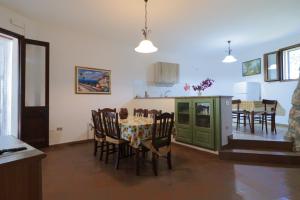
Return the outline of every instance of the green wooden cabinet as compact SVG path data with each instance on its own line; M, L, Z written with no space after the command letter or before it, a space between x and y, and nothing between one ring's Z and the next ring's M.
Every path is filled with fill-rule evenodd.
M223 129L226 129L224 125L228 124L227 125L227 134L230 135L231 134L232 124L230 124L230 120L225 120L223 125L220 120L227 115L231 118L231 101L231 97L226 97L226 101L222 101L222 97L187 97L185 98L175 98L176 128L177 132L176 137L176 141L190 144L204 148L215 150L219 149L222 144L222 133ZM227 110L226 107L226 103L230 105L227 105ZM222 111L226 113L225 116Z
M193 133L192 129L193 125L192 112L193 111L191 101L188 99L176 99L176 109L175 107L176 113L175 111L176 115L175 118L177 119L176 122L177 136L177 140L183 142L192 144L193 138Z

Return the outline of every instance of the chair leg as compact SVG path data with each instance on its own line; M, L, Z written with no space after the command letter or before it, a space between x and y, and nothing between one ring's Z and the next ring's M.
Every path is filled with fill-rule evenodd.
M250 115L248 114L247 116L249 124L250 127L251 125Z
M266 134L268 134L267 120L267 115L265 115L265 117L264 121L266 130Z
M95 157L97 153L97 149L98 143L95 139L94 142L94 155Z
M139 162L140 162L139 157L139 150L137 147L136 150L135 155L136 153L135 157L136 155L136 175L139 176L140 175L140 171L139 166L140 165Z
M121 145L118 145L117 156L115 165L115 169L119 169L119 163L121 155L121 153L123 145L119 144Z
M106 143L105 142L101 142L100 153L100 158L98 159L102 160L103 156L104 147Z
M237 114L237 121L236 130L239 130L240 126L240 114Z
M171 156L171 152L168 152L167 157L168 165L168 167L171 171L172 167Z
M109 143L107 143L106 146L106 154L105 163L107 164L108 163L109 149Z
M129 156L132 156L133 154L133 150L131 146L127 146L129 147Z
M271 130L273 134L275 130L275 134L276 132L276 126L275 119L275 115L272 115L271 118Z
M154 153L152 153L152 164L154 175L157 176L158 175L157 172L157 161L156 154Z
M264 120L262 120L261 124L262 124L261 128L262 126L262 132L264 128Z
M111 144L113 145L113 158L115 158L116 146L115 144Z

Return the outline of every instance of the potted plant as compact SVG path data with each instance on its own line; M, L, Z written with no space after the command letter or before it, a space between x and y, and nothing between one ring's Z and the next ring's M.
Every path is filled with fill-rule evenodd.
M204 80L198 85L194 85L192 86L193 90L198 92L198 96L201 96L202 92L203 91L212 86L214 82L215 81L209 78L208 78Z

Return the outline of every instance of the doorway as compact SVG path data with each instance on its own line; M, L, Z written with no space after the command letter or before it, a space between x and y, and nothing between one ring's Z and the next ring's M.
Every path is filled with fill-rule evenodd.
M0 135L10 135L18 137L19 133L19 72L19 42L18 38L11 36L6 34L0 33Z
M27 39L23 36L13 32L0 28L0 135L12 135L37 148L45 147L49 146L49 43L41 41Z

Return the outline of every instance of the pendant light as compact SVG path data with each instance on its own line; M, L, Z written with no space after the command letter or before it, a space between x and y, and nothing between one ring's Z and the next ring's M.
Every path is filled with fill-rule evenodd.
M147 4L148 0L144 0L145 2L145 26L143 30L142 28L142 33L144 37L144 40L140 42L138 47L135 48L135 51L139 53L152 53L157 51L158 49L158 48L154 46L152 42L148 39L148 35L150 34L151 30L148 29L147 6Z
M232 55L231 54L232 50L230 45L231 43L231 41L228 41L228 55L224 58L222 62L225 63L232 63L237 61L237 59Z

